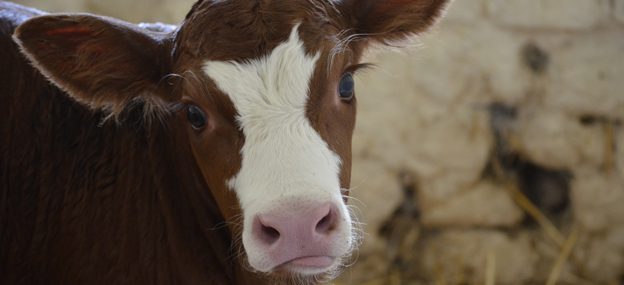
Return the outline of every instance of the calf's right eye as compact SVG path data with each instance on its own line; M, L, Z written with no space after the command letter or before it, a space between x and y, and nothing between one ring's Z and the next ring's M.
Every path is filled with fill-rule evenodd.
M195 105L188 105L187 108L187 117L191 125L194 129L199 130L205 127L207 119L205 114L202 109Z

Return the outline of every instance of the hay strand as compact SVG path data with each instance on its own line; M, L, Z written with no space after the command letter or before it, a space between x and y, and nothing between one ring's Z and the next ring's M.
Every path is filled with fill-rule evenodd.
M577 241L578 237L578 233L576 229L577 228L573 228L569 236L565 242L559 255L551 271L547 280L546 285L555 285L560 277L563 267L569 258L572 252L572 250Z
M496 257L494 253L495 252L489 251L486 257L486 262L485 281L485 285L495 285L496 275Z
M547 217L520 191L515 187L517 186L511 184L507 187L512 195L516 203L537 222L544 231L548 237L554 241L559 247L564 247L565 239L561 233Z
M608 173L612 172L615 168L616 163L615 160L615 153L616 145L615 130L613 124L607 123L604 127L605 146L603 162L604 163L603 168Z

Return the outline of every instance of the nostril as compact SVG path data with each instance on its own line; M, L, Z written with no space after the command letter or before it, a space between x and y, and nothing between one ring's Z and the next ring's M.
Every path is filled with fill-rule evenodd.
M327 234L333 230L335 228L336 224L336 220L334 210L331 208L329 208L326 214L320 219L316 225L315 229L317 233L322 234Z
M336 206L329 202L324 204L306 203L296 204L297 208L275 210L260 214L256 216L252 224L251 237L257 245L267 250L275 250L292 245L303 245L304 248L310 246L320 246L331 241L337 229L341 226L340 222L342 221L340 213Z
M257 223L256 228L256 236L259 240L268 245L270 245L276 242L280 237L280 232L275 228L262 222L259 218L256 222Z
M264 238L263 238L267 243L271 244L278 240L280 236L280 233L275 228L268 226L266 226L262 225L262 229L261 229L264 236Z

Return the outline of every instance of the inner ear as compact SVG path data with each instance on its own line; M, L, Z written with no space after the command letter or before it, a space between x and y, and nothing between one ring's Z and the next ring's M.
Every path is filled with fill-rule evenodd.
M21 48L23 53L29 58L38 70L77 101L93 109L102 109L117 115L128 103L139 99L157 106L172 99L166 89L166 84L162 84L162 78L167 75L170 68L170 47L164 39L152 36L149 32L134 25L113 19L84 14L74 14L72 15L49 15L33 18L25 22L17 28L14 38Z

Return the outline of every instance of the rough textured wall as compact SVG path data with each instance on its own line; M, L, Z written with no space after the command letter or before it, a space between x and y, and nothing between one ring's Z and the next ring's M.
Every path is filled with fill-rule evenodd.
M383 52L372 59L380 68L360 76L358 83L359 111L354 146L353 204L359 205L368 234L357 264L344 274L338 284L473 284L542 284L549 280L572 284L619 284L624 273L624 57L624 0L455 0L446 18L436 30L422 37L420 47L400 54ZM135 21L179 22L194 1L154 0L128 1L76 0L33 1L17 1L56 11L92 11Z
M624 178L624 0L456 0L440 27L422 39L422 47L405 55L387 53L375 58L381 69L367 74L359 87L359 120L355 138L354 195L369 206L362 208L370 237L354 273L344 280L373 280L371 284L389 284L394 278L444 284L479 283L496 280L498 284L543 283L549 279L572 284L586 283L619 284L624 273Z
M34 7L51 12L85 12L94 13L111 16L132 22L163 22L171 24L175 24L179 23L190 9L195 0L134 0L130 1L122 0L14 0L13 2Z

